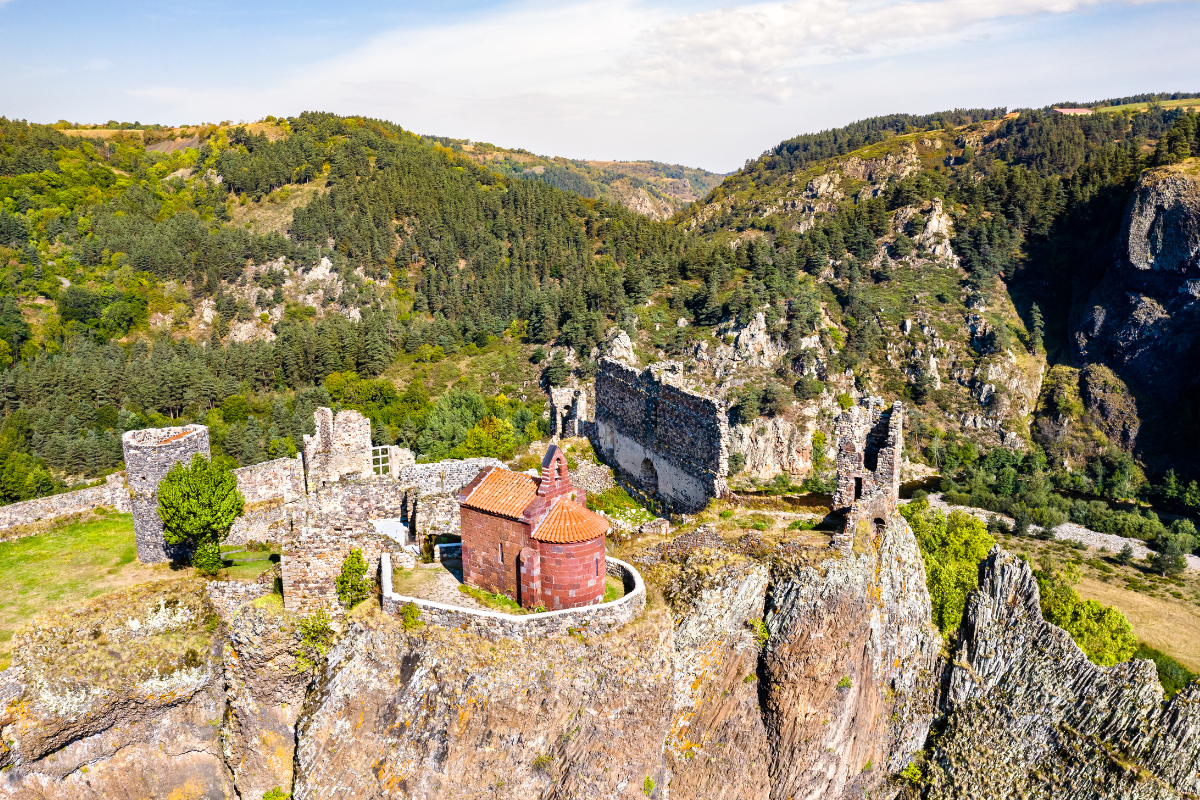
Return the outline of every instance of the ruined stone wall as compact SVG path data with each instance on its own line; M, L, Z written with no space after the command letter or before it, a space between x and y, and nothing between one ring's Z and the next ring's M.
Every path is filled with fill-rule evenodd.
M640 373L612 359L601 359L596 378L596 421L594 446L604 460L617 468L623 480L655 495L669 511L694 512L704 507L711 498L724 494L728 455L728 421L724 403L673 384L670 366L653 365Z
M124 473L120 472L108 476L104 485L15 503L0 508L0 531L11 531L7 534L0 532L0 541L7 541L35 533L39 529L31 527L26 530L12 530L41 521L46 521L94 510L101 507L113 508L122 513L130 513L131 507L129 492L125 484Z
M570 386L550 388L551 426L551 434L561 437L578 437L583 435L584 424L587 420L587 398L583 390Z
M205 583L205 593L219 615L227 623L231 621L237 608L243 604L271 593L274 588L272 583L253 581L210 581Z
M315 435L304 435L304 461L309 492L327 483L334 483L346 476L368 476L372 474L370 421L357 411L347 410L339 412L335 417L331 409L320 406L314 413Z
M187 555L178 546L167 546L163 534L163 525L157 510L159 482L176 463L189 463L196 453L208 458L210 454L208 429L199 425L130 431L121 436L126 467L126 479L130 490L138 557L143 563L153 563Z
M833 510L846 514L846 523L842 533L834 537L834 547L849 549L857 537L874 535L882 530L896 510L899 494L903 441L904 408L898 401L885 411L882 398L866 397L860 405L847 410L836 420L837 442L837 490L832 501Z
M496 458L482 457L460 460L447 460L433 463L415 464L402 468L397 472L395 480L400 484L413 487L422 495L438 493L456 494L482 470L488 467L505 467L504 463Z
M389 537L375 533L368 521L359 519L311 517L306 524L296 526L293 534L284 545L281 560L285 610L301 614L308 614L322 608L334 615L344 612L338 601L335 582L344 561L352 548L360 548L368 567L367 576L375 580L379 577L380 555L397 546Z
M646 590L642 577L632 565L611 557L605 557L605 573L622 580L626 592L623 597L607 603L533 614L517 615L471 609L397 594L392 591L390 553L385 553L381 561L382 605L385 613L399 615L404 606L411 603L418 607L423 622L449 628L467 631L492 640L505 638L520 639L565 635L571 633L587 636L606 633L622 626L638 615L645 606Z
M305 481L302 457L292 458L282 458L233 470L238 486L246 502L243 516L236 519L226 540L230 544L243 544L252 541L281 543L290 528L290 507L305 497Z
M345 480L316 489L310 497L309 507L315 514L334 515L363 520L390 518L406 518L406 504L413 489L384 476L352 480Z

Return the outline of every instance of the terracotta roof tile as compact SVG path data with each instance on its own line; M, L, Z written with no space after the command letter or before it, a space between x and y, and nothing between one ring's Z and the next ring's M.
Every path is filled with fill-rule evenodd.
M462 503L463 506L515 519L519 518L536 495L538 483L528 475L501 468L493 468Z
M550 510L532 532L532 539L550 543L570 543L590 540L606 533L610 526L607 519L566 498L558 498Z

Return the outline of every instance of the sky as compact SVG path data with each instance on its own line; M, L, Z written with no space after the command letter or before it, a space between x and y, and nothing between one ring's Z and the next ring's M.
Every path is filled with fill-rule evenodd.
M481 141L542 154L605 160L651 159L728 173L784 139L889 112L927 113L959 107L1033 107L1162 91L1200 91L1200 0L804 0L740 5L619 0L545 3L450 0L423 3L193 0L187 2L0 0L0 115L39 122L116 120L169 124L253 120L317 110L387 119L415 132Z

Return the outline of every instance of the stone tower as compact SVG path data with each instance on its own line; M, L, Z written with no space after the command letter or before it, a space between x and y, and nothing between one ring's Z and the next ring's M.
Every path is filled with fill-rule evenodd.
M157 510L159 482L177 462L189 463L197 452L206 458L210 457L209 433L206 426L193 424L188 426L138 430L126 432L122 438L127 482L130 490L138 557L143 563L161 562L184 554L176 547L166 544L163 533L164 527Z
M880 397L864 397L860 404L845 411L836 419L837 447L837 489L832 500L832 508L846 516L846 525L843 535L835 538L834 546L848 547L858 530L860 522L881 532L896 510L898 502L903 441L904 407L897 401L888 410Z

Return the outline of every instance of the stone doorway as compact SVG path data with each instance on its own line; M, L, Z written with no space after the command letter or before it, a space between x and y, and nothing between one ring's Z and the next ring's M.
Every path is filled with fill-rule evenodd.
M658 475L655 466L650 458L645 458L641 464L640 475L640 482L644 490L658 494Z

